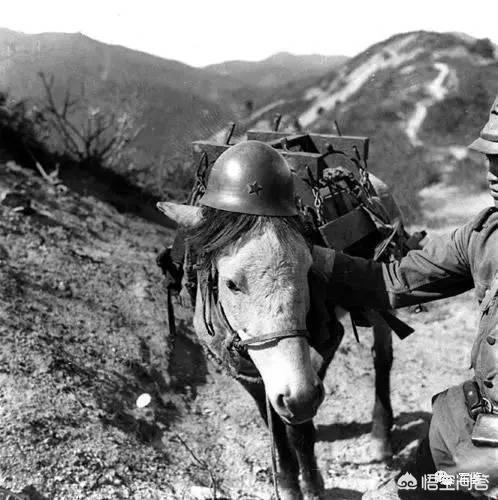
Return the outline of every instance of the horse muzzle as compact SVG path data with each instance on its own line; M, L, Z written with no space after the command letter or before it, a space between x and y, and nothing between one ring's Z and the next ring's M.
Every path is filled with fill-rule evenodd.
M324 398L324 390L322 382L317 378L314 384L309 388L290 390L283 394L278 394L272 402L274 408L282 419L287 423L293 425L304 423L312 419L315 415Z

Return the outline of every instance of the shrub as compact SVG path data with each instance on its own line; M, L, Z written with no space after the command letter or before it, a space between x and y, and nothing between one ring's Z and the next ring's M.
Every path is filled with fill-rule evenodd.
M25 164L32 165L38 160L44 159L50 154L45 142L48 132L42 113L35 106L29 107L26 101L11 99L5 92L0 92L0 147L17 161Z
M85 103L82 98L74 98L67 89L62 103L58 103L54 94L54 77L47 78L44 73L39 73L45 92L45 102L42 110L42 114L49 128L58 138L57 146L60 154L84 166L97 167L114 167L125 159L128 164L132 150L131 145L143 128L137 126L137 119L140 113L138 103L132 97L120 102L119 110L115 111L109 106L93 106L89 103Z

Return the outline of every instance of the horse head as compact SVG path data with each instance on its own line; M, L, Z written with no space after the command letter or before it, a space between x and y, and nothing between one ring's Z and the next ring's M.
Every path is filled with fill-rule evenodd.
M206 207L196 207L164 202L157 207L186 231L187 241L197 249L201 256L200 266L214 271L217 304L222 309L225 322L214 327L229 329L247 346L247 353L258 370L263 380L266 392L274 408L286 422L296 424L312 419L323 399L323 386L311 363L308 340L301 332L306 331L306 318L310 303L307 277L312 262L311 251L302 232L298 217L270 217L233 213ZM206 298L198 289L194 325L198 334L205 333L205 319L203 313Z

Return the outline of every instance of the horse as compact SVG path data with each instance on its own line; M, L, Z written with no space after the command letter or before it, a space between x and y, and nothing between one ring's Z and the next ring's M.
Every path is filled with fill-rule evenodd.
M299 216L275 217L228 212L204 206L183 205L172 202L160 202L156 206L184 231L188 245L199 252L197 288L195 298L194 329L210 354L237 378L254 400L266 425L270 424L279 462L278 485L282 500L319 500L324 496L324 482L318 467L314 450L316 435L313 419L324 398L323 378L344 334L335 306L327 298L326 289L329 284L313 263L311 243L305 226ZM393 357L391 331L386 324L373 324L373 347L375 374L375 400L372 418L371 442L372 460L382 460L392 456L390 433L393 422L389 382Z

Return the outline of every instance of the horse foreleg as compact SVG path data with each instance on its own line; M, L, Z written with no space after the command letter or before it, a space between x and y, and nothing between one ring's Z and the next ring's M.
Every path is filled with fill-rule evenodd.
M295 449L301 473L302 483L302 490L305 500L318 500L323 498L324 490L324 482L317 464L314 450L316 438L316 431L313 422L309 421L298 425L286 425L288 439L292 447Z
M375 371L375 402L373 410L372 419L373 424L371 434L373 447L371 460L384 460L392 457L391 434L391 430L393 423L393 414L390 397L390 376L393 360L392 332L388 325L382 321L373 325L374 343L372 349Z
M272 407L273 436L275 447L277 451L279 468L278 475L278 484L281 500L303 500L299 484L299 463L297 459L296 452L289 440L286 430L286 426ZM256 402L259 411L266 425L268 426L266 404L266 396L263 384L255 384L243 381L242 384Z

